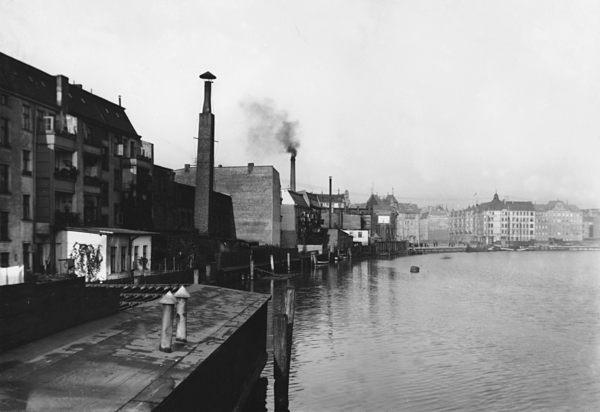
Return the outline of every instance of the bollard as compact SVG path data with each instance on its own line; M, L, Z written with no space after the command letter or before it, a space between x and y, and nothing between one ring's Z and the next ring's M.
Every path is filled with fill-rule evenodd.
M169 353L171 352L173 328L173 313L174 305L178 302L170 291L162 297L159 303L163 304L163 314L161 332L161 341L159 346L159 350L163 352Z
M270 255L270 259L271 271L274 272L275 272L274 260L273 255Z
M250 280L254 280L254 262L251 258L250 263Z
M187 342L187 301L190 297L190 295L187 291L184 286L181 286L174 296L177 300L177 309L176 322L177 326L176 333L176 341L181 342Z
M287 253L287 270L289 273L291 268L290 253Z
M194 284L199 284L199 269L194 269Z

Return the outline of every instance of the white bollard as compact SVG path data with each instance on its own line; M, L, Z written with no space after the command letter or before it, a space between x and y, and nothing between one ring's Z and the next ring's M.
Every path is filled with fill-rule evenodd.
M184 286L181 286L174 296L177 300L177 309L176 322L177 326L176 333L176 341L181 342L187 342L187 301L190 297L190 295L187 291Z
M173 320L173 313L174 305L178 302L170 291L162 297L159 303L163 304L163 313L161 331L161 341L159 346L159 350L163 352L170 353L172 350Z

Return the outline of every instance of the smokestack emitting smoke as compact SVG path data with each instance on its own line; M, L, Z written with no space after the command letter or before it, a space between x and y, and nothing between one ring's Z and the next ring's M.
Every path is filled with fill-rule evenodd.
M266 100L262 102L253 101L245 102L241 104L245 111L249 121L248 136L248 143L255 151L264 153L265 150L276 149L279 147L282 151L290 154L295 157L300 146L297 134L299 122L288 120L288 112L277 110L271 100Z
M296 182L295 163L295 154L292 154L291 157L290 179L290 190L295 191L296 191Z

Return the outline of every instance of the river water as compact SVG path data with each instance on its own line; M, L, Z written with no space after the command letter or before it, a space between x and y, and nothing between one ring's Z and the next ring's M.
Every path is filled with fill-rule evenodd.
M289 282L296 288L296 306L289 394L289 411L527 411L600 410L600 252L494 252L433 254L384 260L347 261L311 270ZM273 366L271 357L262 375L268 379L263 410L273 411ZM270 294L270 282L256 281L252 286L247 282L235 287ZM279 290L287 282L274 282L274 306L279 304ZM410 266L420 266L420 273L410 273Z

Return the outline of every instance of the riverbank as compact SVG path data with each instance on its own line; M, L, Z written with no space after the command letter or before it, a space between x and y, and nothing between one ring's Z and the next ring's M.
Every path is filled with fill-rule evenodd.
M187 342L174 342L171 354L159 351L162 310L162 305L157 301L149 302L111 316L72 328L0 354L0 410L113 410L177 410L202 407L211 410L232 410L244 403L248 390L259 376L266 362L267 303L270 299L269 295L225 289L206 285L191 285L188 290L191 296L188 302Z

